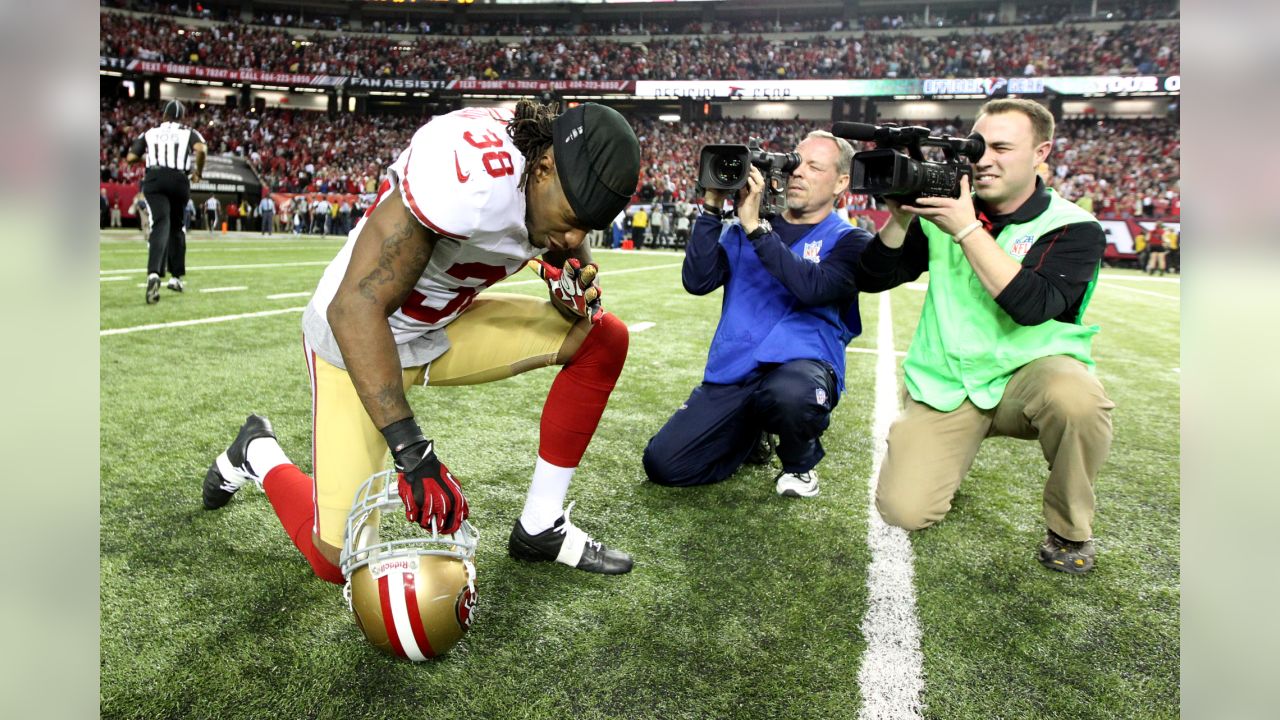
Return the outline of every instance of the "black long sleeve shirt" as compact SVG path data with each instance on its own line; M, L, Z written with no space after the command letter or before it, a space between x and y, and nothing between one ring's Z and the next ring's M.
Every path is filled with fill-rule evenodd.
M860 256L871 240L870 232L857 228L851 228L841 235L836 245L820 263L811 262L791 252L790 246L813 229L814 224L793 224L778 216L769 220L773 230L750 241L764 268L802 303L811 306L824 305L854 299L858 289L854 274ZM682 282L687 291L695 295L705 295L726 283L731 267L725 249L719 242L723 226L720 218L708 213L697 217L686 247L686 255L682 270Z
M1065 225L1037 238L1022 261L1020 271L994 300L1017 323L1027 326L1037 325L1052 319L1072 323L1078 322L1081 303L1089 283L1094 277L1106 246L1105 233L1097 223L1086 222ZM865 292L880 292L914 280L928 269L928 242L917 217L909 225L902 247L894 249L888 248L877 234L862 255L855 273L857 288ZM989 233L995 238L1007 225L1026 222L1038 216L1048 208L1051 196L1038 178L1036 192L1012 214L988 215L985 203L975 197L975 208Z

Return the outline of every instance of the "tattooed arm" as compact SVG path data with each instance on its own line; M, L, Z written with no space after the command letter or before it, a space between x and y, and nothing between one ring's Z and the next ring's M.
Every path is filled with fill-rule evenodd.
M398 196L398 189L394 189L376 208L357 238L346 273L329 307L327 316L353 384L375 426L381 429L413 415L406 399L398 353L386 318L401 306L429 261L437 237L413 218Z

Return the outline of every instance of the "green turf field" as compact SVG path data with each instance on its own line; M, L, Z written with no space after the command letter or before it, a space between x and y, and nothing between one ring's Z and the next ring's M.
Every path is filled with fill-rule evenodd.
M635 571L620 577L588 576L562 566L522 564L505 556L506 535L520 510L536 452L538 416L554 372L549 369L482 387L417 389L410 398L467 493L481 540L477 556L479 603L474 627L448 658L420 665L390 659L365 644L336 588L315 578L281 529L263 493L249 487L221 512L201 509L200 485L210 461L226 447L249 411L267 415L298 466L309 471L310 397L300 341L300 309L339 242L317 238L191 237L186 293L164 291L158 306L143 305L145 247L136 232L105 235L101 246L101 705L103 716L127 718L853 718L863 706L858 674L867 645L861 627L868 604L868 479L872 465L875 354L878 297L862 296L864 329L848 357L847 386L825 439L821 497L787 500L773 494L772 468L747 468L726 483L687 491L648 485L638 460L645 443L698 382L719 309L719 294L695 299L679 289L679 254L599 252L606 307L629 324L655 323L632 337L628 364L570 492L578 525L636 557ZM1104 326L1094 345L1100 376L1116 405L1114 449L1098 485L1098 567L1084 578L1047 572L1035 560L1045 466L1037 444L1004 439L985 444L945 523L911 537L923 661L925 718L1176 718L1179 705L1179 282L1106 269L1087 318ZM892 291L895 349L906 350L923 299L922 284ZM271 311L254 317L107 334L111 330ZM526 272L497 287L511 292L545 294Z

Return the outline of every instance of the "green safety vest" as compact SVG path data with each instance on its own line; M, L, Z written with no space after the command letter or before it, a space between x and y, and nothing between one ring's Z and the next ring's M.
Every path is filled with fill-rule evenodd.
M1027 363L1044 356L1065 355L1078 359L1092 371L1091 342L1099 327L1079 324L1098 280L1096 267L1072 324L1052 319L1033 327L1017 324L984 288L957 242L927 219L919 219L928 241L929 283L919 323L904 362L905 384L912 398L943 412L957 409L967 397L980 409L996 407L1012 374ZM1052 230L1070 224L1098 221L1092 215L1050 190L1049 208L1031 221L1004 226L995 242L1019 263L1036 240Z

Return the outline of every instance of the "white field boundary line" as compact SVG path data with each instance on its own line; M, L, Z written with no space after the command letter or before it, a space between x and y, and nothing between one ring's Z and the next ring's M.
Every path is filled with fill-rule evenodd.
M1180 302L1180 296L1176 295L1172 295L1134 288L1110 282L1103 284L1108 289L1118 289L1133 293L1154 297L1175 302Z
M228 286L224 287L204 288L197 290L202 293L213 293L230 292L247 290L248 286Z
M876 355L879 356L881 350L874 348L848 347L846 349L846 353L855 353ZM905 357L907 353L904 351L896 351L893 353L895 357Z
M187 272L200 271L242 269L261 269L310 266L327 266L330 261L306 261L275 263L249 264L241 264L187 267ZM125 269L101 270L99 276L139 274L146 274L146 267L137 269Z
M1180 276L1170 277L1163 277L1139 275L1116 274L1110 273L1099 273L1099 279L1108 280L1119 280L1135 282L1162 283L1181 284Z
M278 314L303 311L305 307L296 307L238 314L194 319L121 328L106 329L100 331L100 337L104 336L205 324L223 322L274 315ZM620 270L606 273L610 276L650 270L678 267L683 263L666 264ZM499 288L517 285L538 284L545 284L543 280L535 278L534 279L504 283L494 286Z
M164 323L153 324L121 328L108 329L100 331L100 337L104 336L170 328L224 322L243 319L261 317L289 313L302 312L306 307L291 308L263 311L231 315L210 317Z
M238 269L262 269L309 266L327 266L330 261L307 261L252 264L241 264L187 267L188 274L193 271L227 270ZM625 269L604 271L601 276L605 278L616 275L661 268L682 266L682 262ZM100 279L105 279L106 276L140 274L146 274L147 270L143 268L137 269L117 269L100 271ZM508 286L516 284L527 284L531 282L543 282L542 281L525 281L505 282L503 286Z
M655 327L656 323L649 321L641 321L628 326L629 332L637 333L642 332Z
M897 413L897 386L890 293L880 293L873 430L874 453L869 485L868 545L872 554L867 576L868 607L861 626L867 645L858 677L862 702L858 718L865 720L915 720L922 717L924 685L920 629L916 609L913 550L905 530L885 524L875 506L875 490L882 462L886 452L889 427Z

